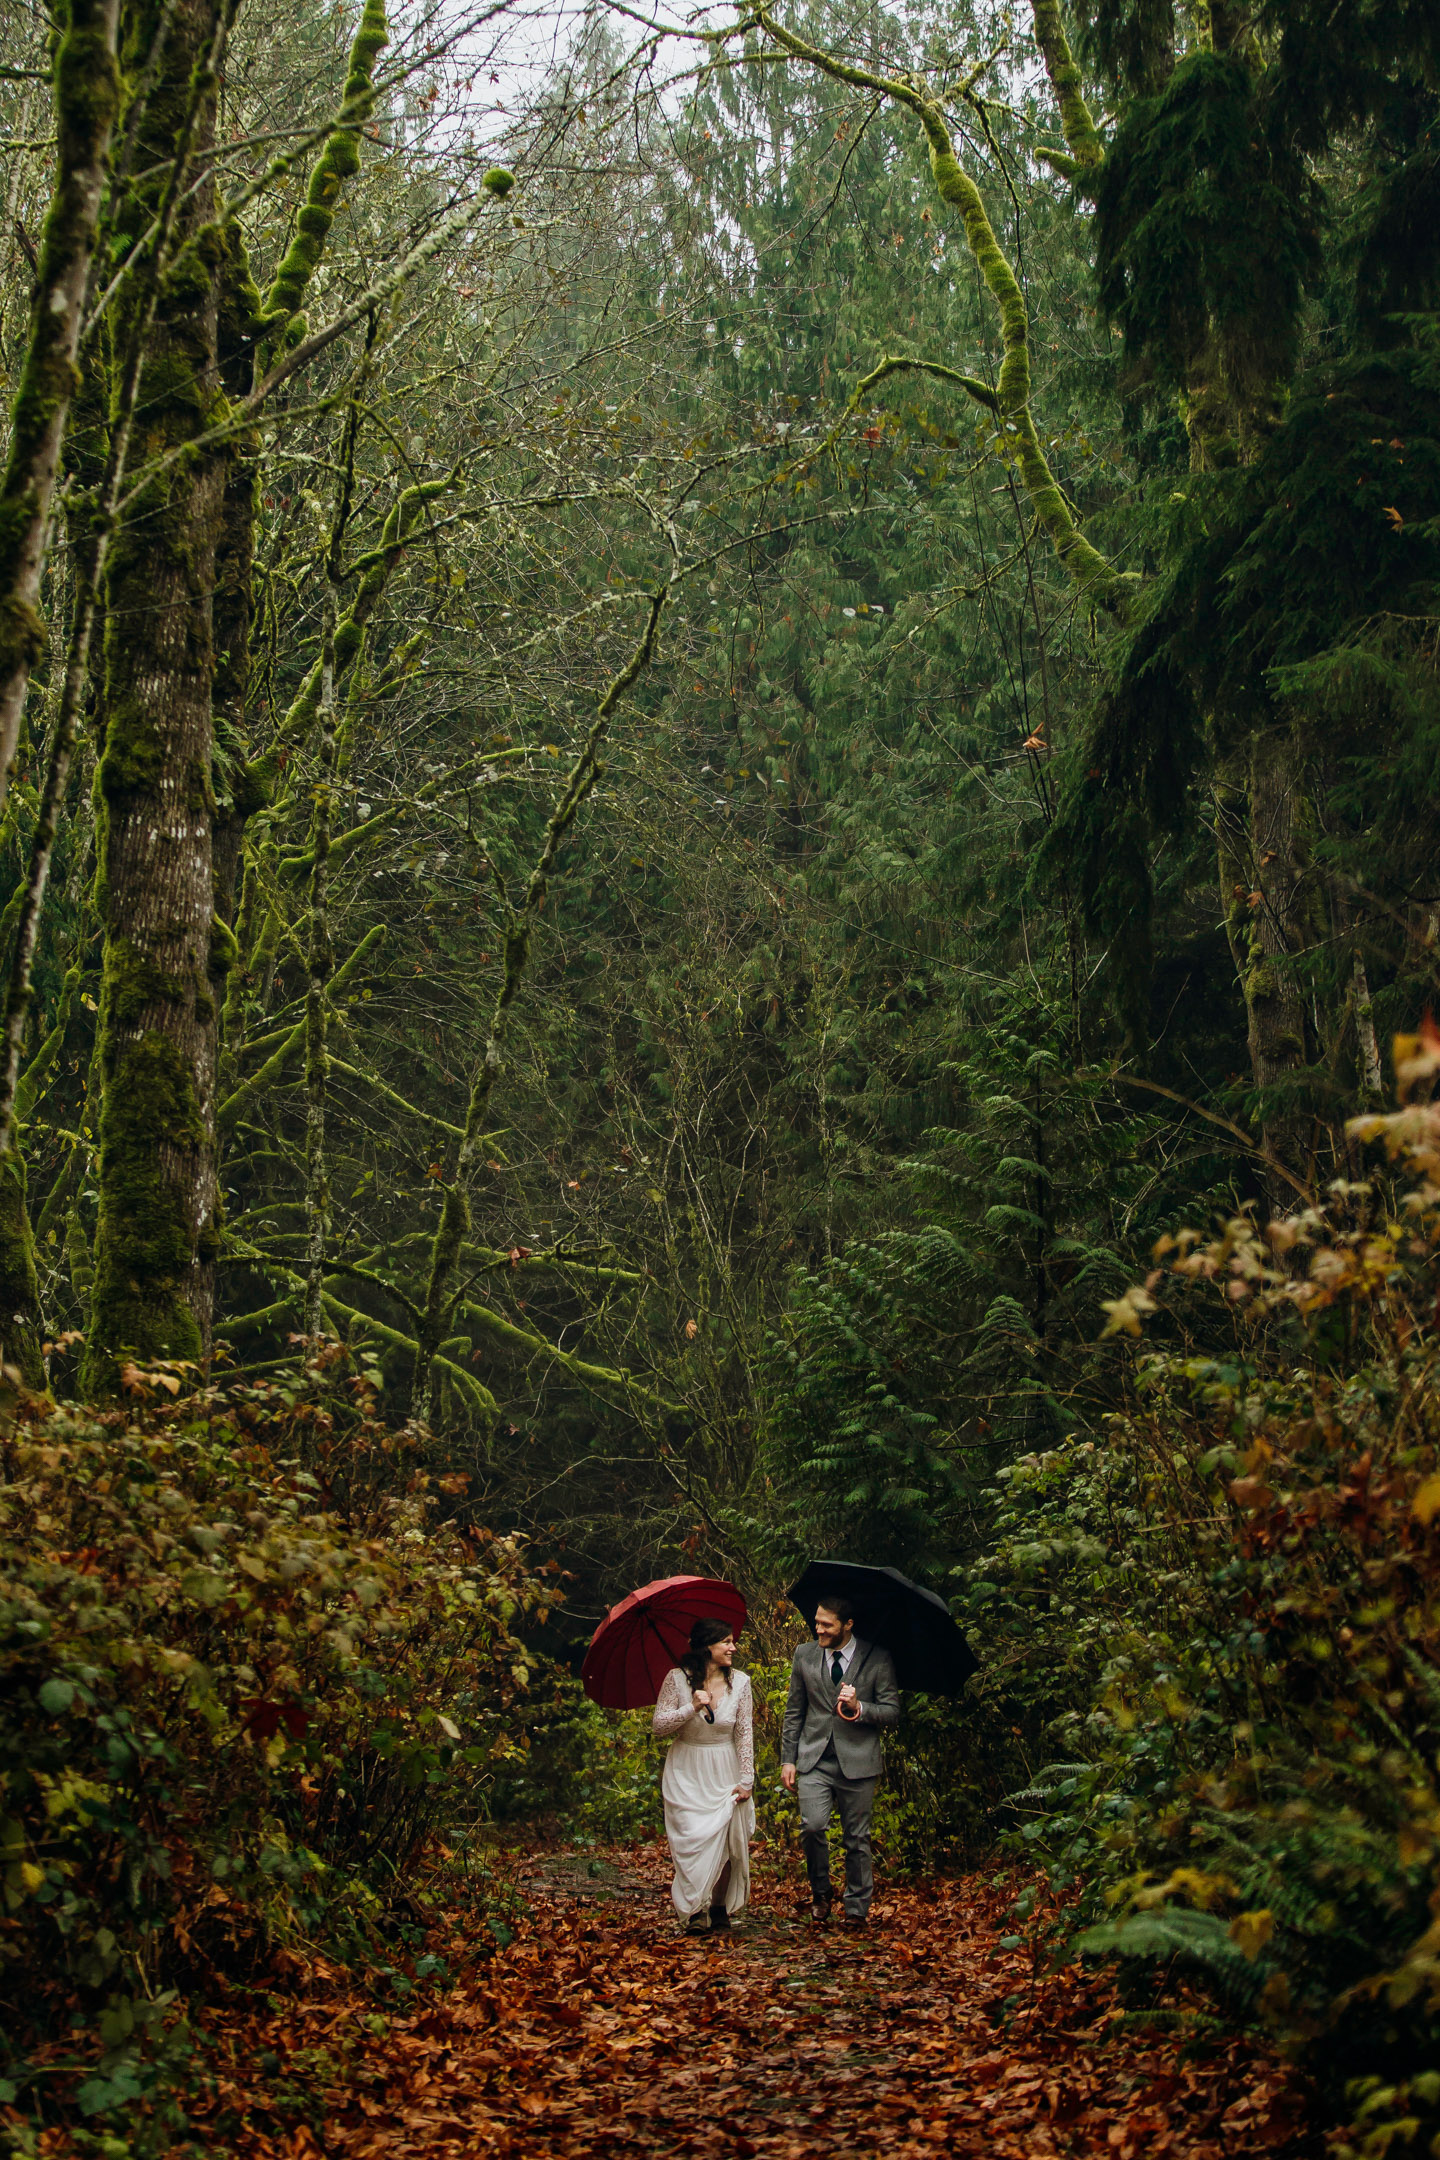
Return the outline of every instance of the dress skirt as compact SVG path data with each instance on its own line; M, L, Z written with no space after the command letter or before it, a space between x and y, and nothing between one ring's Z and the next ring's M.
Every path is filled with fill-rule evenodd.
M712 1904L715 1885L728 1860L732 1867L724 1898L726 1909L733 1914L749 1903L749 1843L756 1821L753 1799L737 1802L732 1794L742 1778L732 1725L707 1725L698 1720L674 1739L667 1756L661 1785L666 1830L675 1869L671 1897L682 1919Z

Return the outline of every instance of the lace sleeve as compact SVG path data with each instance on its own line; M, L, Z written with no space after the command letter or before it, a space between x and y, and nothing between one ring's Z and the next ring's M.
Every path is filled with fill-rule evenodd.
M677 1669L672 1669L666 1676L661 1688L652 1720L652 1730L655 1737L665 1739L672 1737L697 1714L690 1699L690 1691L684 1675Z
M753 1695L748 1676L738 1675L742 1683L736 1708L735 1739L739 1770L739 1784L753 1791L754 1779L753 1708Z

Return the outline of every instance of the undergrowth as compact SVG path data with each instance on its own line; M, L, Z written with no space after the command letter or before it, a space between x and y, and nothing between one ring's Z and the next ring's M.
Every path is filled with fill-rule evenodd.
M1161 1338L1137 1351L1130 1402L1099 1433L1016 1461L994 1487L995 1531L968 1593L977 1610L1027 1595L1032 1653L1049 1635L1061 1656L1079 1615L1106 1647L1093 1687L1050 1723L1051 1761L1010 1797L1007 1842L1046 1863L1057 1888L1080 1883L1091 1914L1080 1952L1121 1959L1137 2005L1149 1999L1144 1975L1199 1974L1229 2016L1260 2021L1317 2072L1348 2126L1338 2160L1440 2151L1440 1654L1440 1396L1436 1260L1440 1245L1440 1104L1424 1100L1440 1067L1440 1033L1396 1041L1402 1108L1352 1125L1355 1147L1381 1142L1389 1159L1372 1181L1338 1181L1320 1204L1263 1228L1243 1214L1210 1236L1189 1231L1160 1240L1149 1277L1110 1303L1110 1333Z
M181 2121L189 1997L261 1980L317 1946L368 1966L393 1991L425 1981L404 1948L422 1935L428 1893L411 1863L442 1829L453 1864L528 1774L526 1722L544 1716L557 1683L528 1643L559 1595L554 1571L533 1568L519 1542L449 1524L426 1435L388 1432L375 1420L372 1382L320 1361L290 1384L204 1389L179 1398L175 1373L129 1371L129 1402L105 1413L19 1396L0 1440L0 2032L0 2134L23 2153L46 2123L65 2122L75 2151L163 2151Z

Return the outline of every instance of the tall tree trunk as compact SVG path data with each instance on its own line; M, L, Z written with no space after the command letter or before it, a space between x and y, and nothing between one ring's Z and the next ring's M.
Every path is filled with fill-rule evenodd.
M19 740L30 675L45 642L39 600L49 539L54 485L77 376L76 362L99 220L106 158L121 93L116 53L118 0L73 0L59 12L53 79L57 148L55 183L41 239L39 268L30 312L28 345L12 410L8 450L0 488L0 805L4 801ZM7 1107L0 1153L0 1359L31 1385L43 1384L38 1318L39 1296L19 1139Z
M54 65L54 96L58 149L55 184L42 235L39 270L30 315L29 341L11 417L9 450L0 488L0 805L4 801L32 667L45 643L38 603L49 535L52 495L69 408L77 382L76 364L103 189L106 157L119 100L120 83L116 57L118 0L71 0L60 12L61 34Z
M108 562L102 753L98 770L100 898L105 944L99 1035L102 1089L94 1295L82 1383L93 1393L112 1387L120 1353L197 1359L209 1345L215 1238L214 1084L217 1036L214 961L212 726L213 599L227 465L223 451L176 461L130 502ZM181 246L201 231L212 211L213 185L194 176L213 144L221 19L218 0L180 0L160 70L142 116L124 237L139 242L175 176L176 161L190 160L173 238ZM179 267L163 271L146 340L139 399L147 455L169 452L194 439L225 411L217 364L217 248L202 240ZM155 35L160 0L127 0L121 50L128 70L138 72ZM115 345L123 353L141 282L137 277L116 311Z
M1308 944L1303 802L1304 775L1291 730L1276 728L1252 742L1243 773L1232 763L1217 792L1220 810L1219 866L1229 939L1246 1010L1249 1055L1259 1106L1265 1153L1303 1176L1309 1159L1313 1120L1298 1099L1308 1059L1304 1002L1296 962ZM1273 1207L1294 1207L1294 1188L1273 1173L1266 1186Z

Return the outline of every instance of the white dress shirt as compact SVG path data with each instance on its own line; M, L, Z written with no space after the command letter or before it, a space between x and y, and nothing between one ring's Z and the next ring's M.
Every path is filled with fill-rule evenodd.
M838 1656L842 1666L842 1684L848 1676L848 1671L856 1650L856 1639L853 1632L843 1646L836 1647L832 1646L824 1648L825 1668L828 1677L832 1669L833 1659Z

